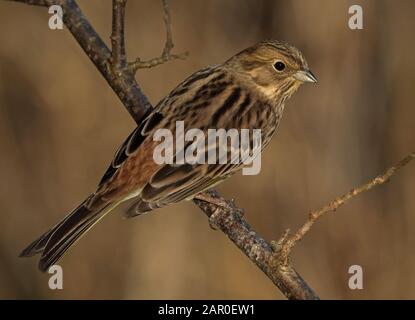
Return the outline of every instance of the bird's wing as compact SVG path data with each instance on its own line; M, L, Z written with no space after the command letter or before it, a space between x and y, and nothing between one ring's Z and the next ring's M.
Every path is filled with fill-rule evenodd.
M202 128L205 135L205 143L198 152L194 160L200 159L198 156L202 157L201 161L192 164L187 161L183 164L178 164L175 157L172 164L165 164L157 170L143 187L135 204L128 211L126 215L130 217L157 208L162 207L168 204L191 198L197 194L210 188L222 181L248 164L246 160L254 158L261 150L261 143L258 145L250 130L249 141L242 141L239 134L238 145L233 145L230 140L226 139L219 143L217 139L212 140L207 137L207 128ZM187 151L193 151L196 143L189 143L184 146L183 154L187 155ZM224 130L234 129L225 127Z
M171 107L179 96L189 91L192 91L192 87L196 87L200 85L199 82L204 80L214 73L216 66L212 66L201 70L193 74L187 78L180 84L165 98L160 101L153 110L150 110L147 115L144 116L143 120L127 138L121 146L117 150L110 165L98 185L98 190L108 182L114 175L117 171L136 150L141 146L143 142L154 130L161 122L165 116L169 114Z

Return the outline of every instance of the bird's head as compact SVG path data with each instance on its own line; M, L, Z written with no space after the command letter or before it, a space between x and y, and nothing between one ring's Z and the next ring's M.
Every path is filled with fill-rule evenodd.
M271 99L280 99L284 100L291 96L298 88L301 84L307 82L314 83L318 81L309 69L306 60L300 51L296 48L288 44L274 40L272 41L264 41L242 51L227 61L225 65L229 66L244 79L259 90L266 96Z

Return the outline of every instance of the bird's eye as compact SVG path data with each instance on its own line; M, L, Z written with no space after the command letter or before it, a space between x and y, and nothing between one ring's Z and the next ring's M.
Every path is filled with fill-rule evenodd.
M281 72L282 71L286 68L285 64L281 61L277 61L274 65L274 67L277 71Z

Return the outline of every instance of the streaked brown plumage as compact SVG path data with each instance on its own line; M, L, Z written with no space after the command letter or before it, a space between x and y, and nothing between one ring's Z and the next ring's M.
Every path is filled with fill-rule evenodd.
M117 152L110 166L99 184L97 191L92 194L62 221L31 244L22 252L20 256L31 256L38 253L42 254L38 267L44 271L60 259L67 249L107 213L120 203L128 199L133 199L134 203L127 212L127 216L131 217L181 200L188 199L220 182L242 168L242 164L157 164L153 159L153 150L160 143L152 139L156 129L165 128L175 133L176 121L184 121L185 130L196 127L206 133L208 129L261 129L262 149L268 144L276 129L283 113L285 101L294 93L303 82L315 82L316 80L308 68L306 61L297 49L287 44L276 41L264 41L239 53L220 65L206 68L195 73L181 83L148 114L143 122L130 135Z

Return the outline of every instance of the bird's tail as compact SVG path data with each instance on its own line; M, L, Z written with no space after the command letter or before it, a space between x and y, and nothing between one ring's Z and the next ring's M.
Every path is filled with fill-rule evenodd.
M59 223L36 240L21 252L20 257L29 257L41 253L41 258L39 262L39 269L44 272L52 265L56 263L77 240L98 222L108 212L118 204L99 201L91 201L92 196L90 196Z

